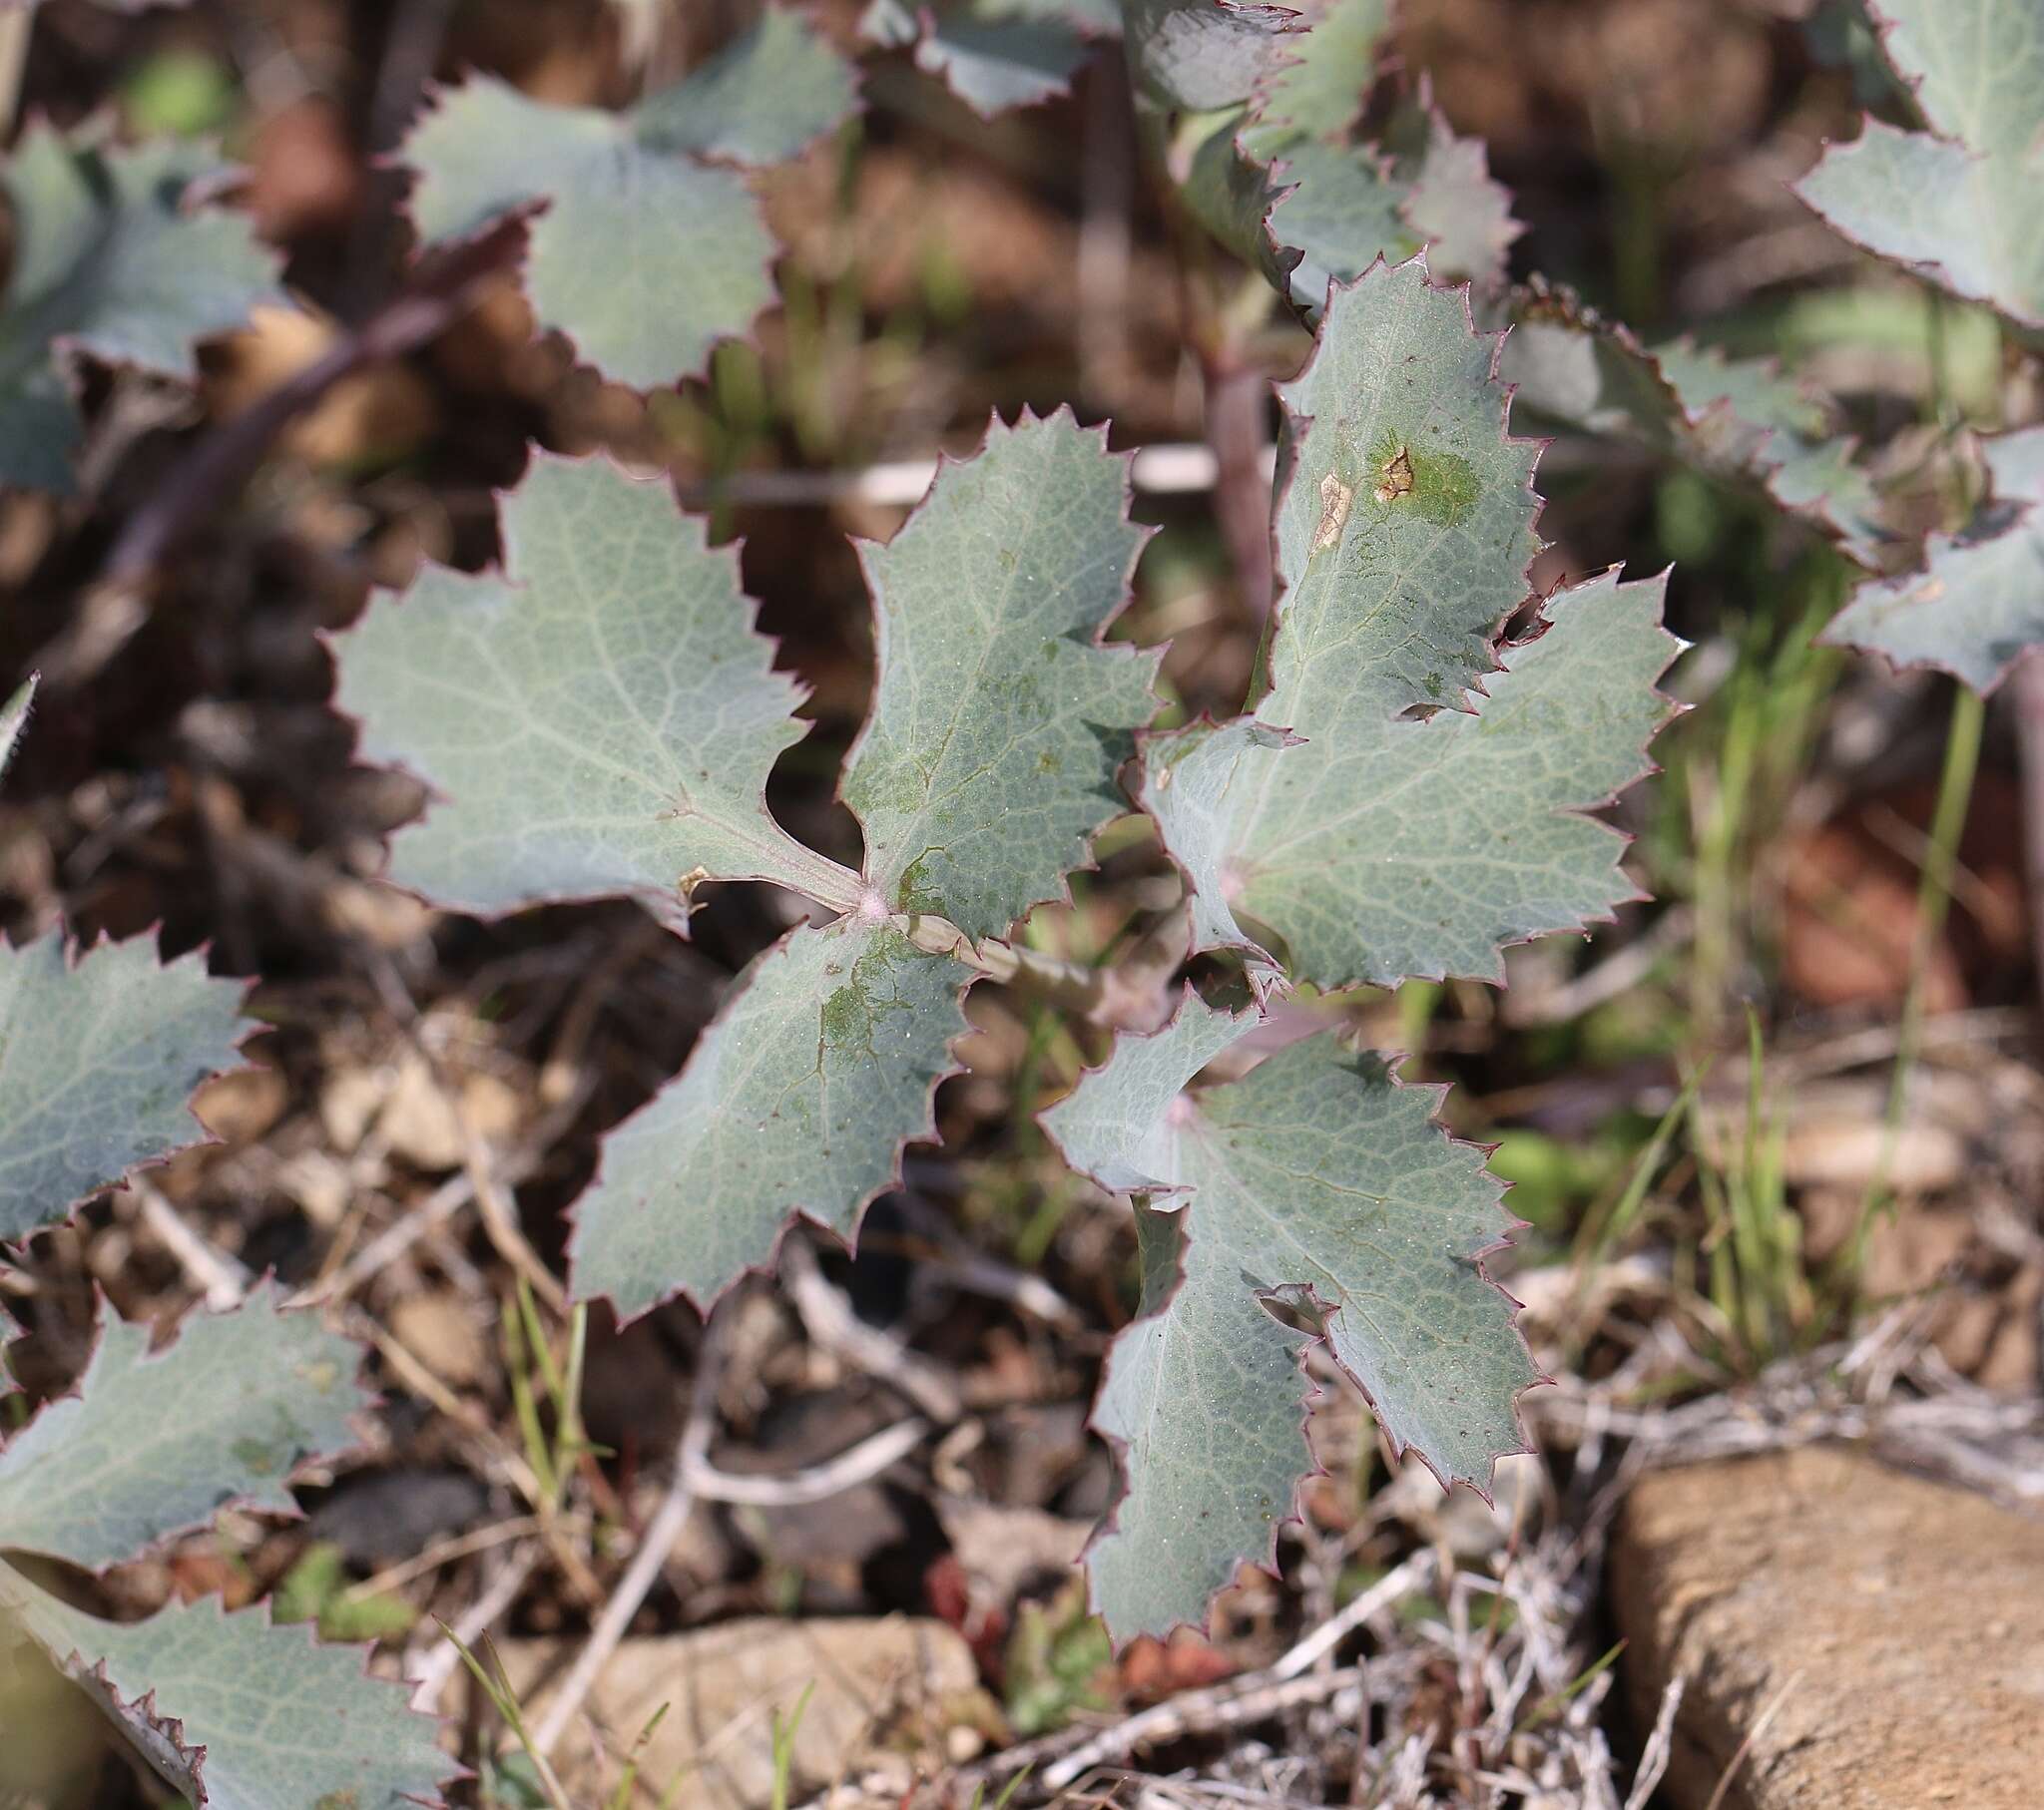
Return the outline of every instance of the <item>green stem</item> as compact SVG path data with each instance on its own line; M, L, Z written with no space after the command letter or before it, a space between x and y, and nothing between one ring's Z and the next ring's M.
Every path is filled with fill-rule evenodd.
M1920 1043L1928 969L1948 914L1959 843L1965 823L1982 740L1985 706L1982 695L1961 683L1955 694L1939 785L1920 882L1908 978L1878 1152L1862 1201L1848 1253L1848 1278L1859 1273L1873 1220L1893 1203L1889 1175L1907 1105L1908 1091Z

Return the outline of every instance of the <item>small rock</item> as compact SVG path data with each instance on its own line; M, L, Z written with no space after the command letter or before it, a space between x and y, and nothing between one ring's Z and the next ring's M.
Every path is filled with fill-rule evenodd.
M1620 1631L1629 1641L1623 1666L1640 1725L1647 1726L1670 1676L1687 1679L1666 1790L1678 1806L1705 1806L1743 1744L1752 1741L1723 1800L1724 1810L1905 1810L1946 1802L1987 1810L2035 1806L2044 1769L2044 1666L2036 1642L2035 1604L2044 1599L2044 1526L1963 1492L1894 1471L1847 1447L1816 1448L1650 1474L1633 1489L1620 1518L1609 1567Z
M224 1144L240 1147L255 1142L275 1125L289 1105L289 1089L282 1073L273 1067L254 1066L229 1072L204 1083L192 1099L192 1110L211 1133Z
M436 1540L464 1531L485 1513L490 1503L487 1489L467 1473L452 1469L403 1469L360 1472L343 1479L311 1515L308 1530L314 1538L338 1545L349 1564L365 1567L413 1557Z
M880 1753L925 1755L927 1773L950 1761L950 1727L981 1720L977 1670L965 1640L941 1621L908 1617L789 1620L759 1616L673 1636L627 1639L613 1655L555 1755L572 1796L584 1774L591 1801L601 1801L588 1727L592 1720L606 1733L613 1753L629 1750L664 1704L667 1708L641 1752L641 1775L657 1794L686 1778L678 1801L707 1810L750 1810L773 1801L771 1725L776 1714L785 1722L808 1691L793 1738L791 1798L798 1802L869 1765ZM498 1645L505 1669L531 1719L544 1715L550 1692L580 1643L512 1639Z
M440 1380L458 1387L478 1383L490 1370L490 1350L482 1334L456 1298L444 1293L426 1292L403 1296L390 1311L390 1332Z

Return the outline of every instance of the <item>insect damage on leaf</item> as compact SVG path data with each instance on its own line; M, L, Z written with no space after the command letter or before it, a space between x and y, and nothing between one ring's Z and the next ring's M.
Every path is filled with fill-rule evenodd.
M1353 488L1342 483L1334 473L1329 472L1322 478L1319 492L1322 504L1322 513L1312 541L1313 551L1324 551L1336 545L1349 516L1354 496ZM1381 501L1383 493L1380 488L1378 494Z

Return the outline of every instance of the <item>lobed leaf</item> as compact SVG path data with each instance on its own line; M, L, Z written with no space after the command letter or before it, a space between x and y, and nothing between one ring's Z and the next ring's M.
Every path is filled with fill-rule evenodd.
M1961 534L1929 536L1924 571L1862 584L1819 639L1882 654L1899 667L1937 667L1984 693L1996 687L2017 658L2044 641L2044 426L1995 436L1982 445L1992 484L1990 500Z
M674 1082L606 1139L598 1178L577 1202L570 1251L577 1297L608 1297L622 1317L634 1317L682 1291L706 1308L748 1269L768 1263L788 1218L798 1210L850 1241L866 1203L898 1179L902 1146L932 1132L931 1099L936 1083L953 1069L949 1044L967 1028L959 1002L971 971L911 945L899 924L854 916L824 928L798 927L755 962Z
M1126 807L1115 779L1158 704L1151 688L1160 654L1100 645L1103 632L1124 607L1135 562L1148 532L1129 522L1127 460L1107 453L1104 432L1081 430L1064 411L1007 428L996 417L976 458L942 465L927 499L890 544L859 549L876 608L878 673L871 713L848 758L841 792L866 832L865 884L895 911L941 916L976 940L1003 934L1086 857L1092 834Z
M1110 1187L1150 1174L1187 1197L1171 1212L1137 1201L1144 1290L1138 1316L1116 1340L1092 1423L1117 1446L1127 1487L1088 1556L1095 1602L1117 1641L1205 1619L1209 1600L1245 1561L1267 1563L1312 1457L1305 1436L1300 1350L1315 1335L1366 1394L1397 1449L1413 1449L1442 1479L1486 1483L1496 1456L1526 1449L1513 1402L1538 1375L1512 1323L1510 1302L1479 1267L1509 1225L1478 1149L1452 1141L1430 1118L1439 1091L1400 1088L1377 1058L1352 1056L1324 1036L1288 1047L1230 1084L1183 1094L1183 1085L1249 1026L1189 997L1176 1023L1152 1039L1122 1036L1110 1061L1043 1117L1046 1129L1073 1163ZM1281 1322L1265 1303L1279 1302L1317 1334Z
M1711 470L1755 475L1784 508L1825 524L1853 552L1869 558L1879 538L1876 495L1867 474L1851 462L1852 443L1830 433L1829 410L1804 387L1781 375L1770 359L1731 360L1718 350L1678 340L1658 347L1653 355L1678 398L1699 465Z
M1285 129L1301 137L1338 142L1347 138L1359 120L1392 28L1391 0L1318 0L1318 4L1300 8L1306 30L1286 41L1261 85L1260 117L1269 129Z
M1447 973L1497 975L1501 943L1586 922L1632 894L1617 867L1615 833L1580 816L1645 770L1642 748L1666 709L1651 683L1676 648L1658 626L1659 588L1596 580L1559 607L1548 634L1512 651L1473 716L1460 707L1492 663L1491 632L1523 596L1536 504L1529 485L1536 450L1501 433L1504 393L1493 377L1494 341L1471 332L1461 298L1429 288L1418 265L1376 269L1333 293L1311 363L1281 394L1291 420L1291 471L1278 502L1277 553L1289 583L1275 624L1269 686L1252 723L1204 724L1147 739L1140 798L1193 887L1197 948L1236 947L1324 986ZM1424 722L1399 717L1412 706L1450 706Z
M1721 352L1678 341L1650 351L1622 324L1606 322L1567 294L1537 285L1518 296L1510 312L1514 325L1500 356L1500 373L1513 387L1515 416L1635 442L1724 482L1740 485L1831 536L1860 561L1870 563L1880 542L1879 500L1868 474L1853 462L1853 443L1831 434L1828 408L1802 385L1781 374L1769 360L1729 360Z
M392 878L466 911L496 912L536 903L628 893L671 904L703 878L768 880L846 908L856 895L855 878L788 837L769 816L764 786L776 757L808 729L793 713L802 690L770 666L770 645L755 632L733 549L711 549L703 524L681 514L666 483L633 480L602 459L575 461L539 454L522 484L502 499L504 572L476 577L428 566L402 599L381 598L342 642L336 703L361 719L364 755L409 769L445 796L392 842Z
M1155 107L1172 111L1205 112L1246 102L1265 79L1283 64L1298 23L1296 13L1284 7L1224 0L1123 0L1123 31L1132 77L1139 96Z
M60 1668L76 1678L167 1784L201 1810L275 1810L286 1805L323 1810L394 1810L440 1802L439 1785L459 1769L437 1747L432 1721L408 1709L402 1685L366 1676L363 1648L319 1645L306 1627L275 1627L260 1607L228 1614L218 1598L170 1606L138 1624L112 1624L66 1604L0 1563L0 1620L17 1622Z
M1427 247L1433 272L1490 286L1502 278L1506 250L1519 231L1506 193L1490 179L1481 143L1456 138L1422 89L1398 104L1374 144L1353 137L1388 31L1388 0L1331 0L1308 10L1275 49L1245 101L1204 121L1198 146L1182 156L1185 195L1194 213L1230 249L1261 266L1308 318L1318 316L1330 281L1351 282L1380 257L1395 263Z
M0 1449L0 1550L33 1552L96 1570L134 1559L162 1538L209 1525L228 1504L278 1514L295 1514L288 1481L301 1466L358 1444L348 1419L370 1404L354 1380L360 1355L351 1341L324 1328L315 1312L282 1310L280 1289L264 1284L238 1310L189 1318L175 1343L152 1355L149 1327L103 1315L100 1339L74 1394L53 1402Z
M186 196L219 165L214 148L196 141L163 140L124 150L66 138L39 122L25 130L4 171L14 234L12 269L0 311L0 483L69 493L74 487L71 463L85 429L72 389L72 363L79 355L188 382L197 376L193 343L243 324L256 303L280 300L274 255L256 243L249 218L214 209L187 210Z
M1912 265L1956 294L1990 303L2018 322L2044 326L2044 235L2036 227L2044 209L2044 8L2005 0L1883 0L1874 10L1884 56L1914 95L1929 132L1900 130L1869 119L1857 141L1829 148L1795 191L1835 228L1875 253Z
M17 1241L64 1218L85 1197L143 1165L161 1161L205 1134L187 1105L201 1082L239 1063L237 1042L252 1026L240 1016L243 983L209 978L197 953L165 966L148 940L101 944L69 959L62 934L54 932L23 948L0 946L0 1240Z
M1501 948L1539 935L1587 926L1638 894L1619 865L1626 837L1585 814L1652 769L1643 750L1673 708L1653 685L1680 646L1660 626L1664 579L1622 586L1613 571L1552 599L1539 638L1502 649L1503 667L1470 711L1442 710L1423 720L1350 717L1329 734L1278 747L1235 725L1186 729L1150 739L1141 800L1195 887L1201 947L1240 947L1278 963L1294 977L1327 986L1453 975L1502 981Z
M1068 92L1071 78L1091 55L1093 39L1119 30L1119 15L1113 0L951 0L933 8L923 7L917 19L890 0L876 0L861 23L868 35L884 43L914 43L917 67L943 80L953 93L985 119L1018 107L1037 105Z
M507 215L535 211L525 270L526 289L541 326L562 329L604 375L644 390L673 383L704 365L715 342L744 333L774 297L768 268L777 248L743 175L708 159L757 166L784 160L842 121L856 105L852 73L844 61L793 14L768 6L751 31L682 82L623 114L537 103L501 81L479 76L444 94L407 136L400 155L419 174L410 205L423 243L471 237Z
M1286 412L1288 457L1274 509L1278 565L1286 583L1271 653L1271 689L1259 713L1301 734L1334 740L1350 721L1381 719L1414 703L1453 703L1490 667L1489 634L1526 595L1538 502L1530 486L1539 448L1504 435L1506 388L1496 379L1497 339L1474 332L1463 296L1430 286L1422 264L1374 268L1334 293L1305 369L1278 392Z

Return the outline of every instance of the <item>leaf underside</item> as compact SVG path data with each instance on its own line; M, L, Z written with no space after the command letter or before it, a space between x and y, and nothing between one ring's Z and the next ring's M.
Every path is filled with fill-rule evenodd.
M1122 1037L1113 1056L1043 1120L1071 1163L1112 1188L1151 1176L1181 1196L1159 1211L1154 1187L1136 1204L1144 1283L1138 1318L1117 1338L1093 1421L1121 1454L1127 1488L1088 1556L1095 1601L1117 1641L1205 1619L1209 1600L1245 1561L1266 1563L1312 1460L1304 1429L1303 1333L1273 1316L1264 1296L1306 1309L1338 1363L1366 1393L1396 1446L1414 1450L1440 1477L1485 1484L1496 1456L1525 1449L1513 1401L1538 1375L1512 1323L1510 1300L1484 1276L1477 1258L1501 1242L1508 1222L1478 1149L1452 1141L1431 1119L1438 1091L1399 1088L1381 1063L1319 1036L1276 1054L1236 1082L1184 1094L1184 1084L1250 1026L1189 997L1175 1024L1154 1038Z
M495 912L538 903L624 894L671 902L690 876L764 879L812 894L849 880L774 824L764 797L773 760L808 730L793 714L802 690L770 666L771 645L755 632L733 549L710 549L703 524L681 514L666 483L631 479L604 460L573 461L539 454L523 483L503 499L504 572L475 577L429 566L401 599L380 598L340 644L337 706L361 719L364 755L409 769L444 796L392 842L391 877L429 897L470 911Z
M440 1801L438 1786L457 1769L438 1748L432 1720L407 1708L403 1686L365 1675L363 1648L318 1645L305 1626L275 1627L261 1607L227 1614L218 1598L170 1606L143 1622L116 1625L70 1607L0 1563L0 1615L21 1625L55 1664L80 1681L121 1731L175 1790L209 1810L277 1810L280 1805L391 1810Z
M256 242L249 218L215 209L184 210L184 196L220 163L212 147L198 141L160 140L124 150L73 144L39 122L26 129L4 172L14 226L12 269L0 315L0 483L69 493L76 487L70 464L85 430L72 390L69 360L77 354L187 382L196 377L193 342L240 326L256 303L277 300L275 256Z
M1899 667L1933 667L1950 673L1978 691L1992 690L2019 657L2044 640L2044 427L1988 438L1982 449L1991 479L1991 497L1962 534L1930 536L1924 570L1861 585L1820 639L1879 653Z
M30 1551L96 1570L134 1558L163 1537L207 1526L229 1502L261 1512L294 1513L287 1480L303 1464L352 1448L357 1442L348 1417L366 1409L370 1399L353 1381L360 1357L352 1341L324 1329L314 1312L281 1312L279 1291L265 1285L235 1312L195 1315L172 1346L151 1356L149 1327L108 1316L76 1394L56 1400L0 1450L0 1550Z
M1795 191L1835 228L1877 254L1911 265L1958 295L1986 302L2024 324L2044 325L2044 234L2036 226L2044 211L2044 8L1998 0L1880 0L1881 49L1898 76L1909 86L1930 131L1903 131L1869 119L1857 140L1830 148Z
M479 76L444 94L410 132L400 155L418 174L410 207L424 244L470 238L505 216L544 206L531 226L524 284L541 326L563 330L603 375L645 390L671 384L704 366L716 342L743 334L775 297L768 267L778 248L739 166L756 167L786 160L846 118L856 103L850 67L793 13L769 6L752 30L682 82L623 114L535 102L501 81Z
M605 1140L598 1177L574 1208L573 1283L578 1298L607 1297L622 1317L636 1316L681 1291L706 1307L746 1271L767 1263L790 1216L799 1210L848 1240L867 1201L898 1178L903 1143L932 1133L931 1098L936 1082L952 1070L949 1043L967 1028L959 1002L971 971L909 945L898 924L849 919L824 928L799 927L760 958L737 985L721 1017L700 1039L681 1075Z
M17 1241L66 1217L81 1200L138 1166L162 1160L205 1134L187 1107L193 1092L209 1077L240 1064L236 1041L251 1027L239 1013L244 984L210 978L197 953L163 966L148 938L102 944L69 959L62 934L54 932L23 948L0 947L0 1240Z

